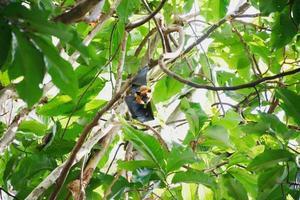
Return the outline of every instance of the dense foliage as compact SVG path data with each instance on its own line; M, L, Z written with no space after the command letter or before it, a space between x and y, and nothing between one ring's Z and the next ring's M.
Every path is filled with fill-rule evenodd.
M206 199L251 199L268 200L300 198L300 50L300 0L252 0L248 2L223 0L148 0L81 0L1 0L0 8L0 197L6 199L181 199L187 200ZM146 65L150 67L147 86L151 87L152 97L151 103L155 120L143 123L133 119L124 102L124 97L131 90L132 78Z

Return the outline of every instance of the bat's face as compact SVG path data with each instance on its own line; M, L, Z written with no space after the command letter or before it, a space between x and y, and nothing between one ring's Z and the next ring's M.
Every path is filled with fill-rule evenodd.
M142 86L141 85L139 89L135 94L135 99L138 104L140 104L144 105L150 102L151 98L151 88L147 86L143 85Z

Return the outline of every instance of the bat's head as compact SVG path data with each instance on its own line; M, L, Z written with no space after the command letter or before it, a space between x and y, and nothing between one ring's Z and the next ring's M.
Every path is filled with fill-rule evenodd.
M151 88L147 86L143 85L141 86L140 86L139 90L135 93L135 97L136 101L138 104L142 104L144 105L150 102L151 98Z

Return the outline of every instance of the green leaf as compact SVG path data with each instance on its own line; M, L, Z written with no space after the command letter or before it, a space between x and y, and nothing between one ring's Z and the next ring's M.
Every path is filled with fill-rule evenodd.
M129 74L133 74L137 73L141 65L141 60L136 57L137 56L131 55L133 56L126 56L124 67L124 71L125 71Z
M239 114L231 110L229 110L228 112L227 110L225 117L219 119L215 122L212 124L217 125L223 126L227 129L233 129L237 127L238 127L239 124L242 120Z
M44 53L46 58L47 68L48 71L51 76L53 83L64 93L68 95L73 98L75 98L77 94L78 90L78 82L74 71L70 63L63 59L59 54L59 53L52 43L45 40L39 37L33 37L33 38L35 42L38 46Z
M272 167L273 167L280 162L288 161L293 159L293 154L285 150L277 149L279 150L266 150L262 153L255 157L249 165L248 164L248 169L251 170L257 171Z
M204 16L205 19L209 21L217 21L226 15L228 4L229 6L229 0L206 0L204 1L203 2L201 6L200 4L201 15Z
M0 21L0 48L0 70L2 66L6 61L11 47L12 38L11 31L11 30L7 23L1 20Z
M241 126L241 130L247 134L252 134L263 135L269 128L269 124L259 121L258 123L249 123L245 125Z
M156 166L163 170L165 170L166 166L166 159L165 154L166 156L166 150L162 148L162 147L158 140L152 136L144 133L128 125L125 125L123 129L125 139L130 141L133 145L144 157L146 159L153 162Z
M230 170L228 171L235 179L241 183L246 190L248 192L249 192L254 199L257 195L257 179L256 175L252 174L251 174L245 170L243 170L239 168L230 168Z
M73 100L67 95L58 95L52 99L47 103L37 108L37 113L41 115L48 116L56 116L69 114L74 111L73 115L85 116L92 115L95 111L103 106L106 102L107 101L101 100L91 100L101 91L105 84L104 80L103 80L99 78L95 80L91 86L87 85L82 88L80 88L78 96L78 99L80 99L80 103L75 103L77 102ZM87 91L85 90L88 89Z
M33 177L38 176L39 178L43 178L41 172L44 173L47 171L51 171L56 165L55 161L51 158L44 154L33 154L33 155L23 158L19 164L18 168L16 169L12 175L11 180L11 181L15 188L19 190L26 189L26 186L27 187L32 184Z
M49 156L53 157L57 157L57 158L61 157L61 156L69 153L73 148L75 144L75 141L72 141L59 138L59 137L56 133L55 137L56 137L49 146L46 147L43 151L43 152Z
M89 117L93 118L95 116L96 112L104 106L107 102L107 101L99 99L95 99L88 102L81 108L81 109L74 113L74 115L77 115L86 117L88 119Z
M168 76L167 76L159 80L155 86L153 94L153 101L157 103L162 102L169 100L170 100L170 98L179 93L184 86L185 85Z
M288 128L287 127L284 123L280 121L276 115L273 115L264 113L260 113L259 115L262 122L263 123L267 125L269 125L270 128L269 129L271 132L279 135L283 137L284 138L289 138L291 135Z
M190 164L196 162L197 160L195 155L190 148L185 148L181 146L174 146L171 151L168 155L167 164L167 172L170 172L180 168L181 167L185 164Z
M274 26L272 27L271 38L271 43L273 48L278 49L285 46L286 45L290 42L297 33L298 32L297 27L294 23L290 16L289 9L287 8L286 10L278 15L275 20Z
M228 159L229 162L227 166L228 167L238 164L248 164L250 160L244 153L237 151L237 152L230 156ZM238 140L241 140L239 137ZM245 140L243 137L242 140Z
M300 101L300 95L299 95L293 91L286 89L277 89L276 92L277 96L282 100L281 107L285 110L286 114L292 117L293 117L294 121L300 126L300 105L299 107Z
M201 184L208 187L212 189L215 189L217 185L215 179L211 176L201 171L190 169L186 170L188 171L182 172L176 172L172 180L172 183L183 183L181 182L188 183L194 183Z
M284 172L284 168L285 167L276 165L271 168L263 171L263 172L259 174L258 181L258 187L260 191L271 187L271 188L275 185L280 183L279 181L281 176L282 176Z
M204 134L203 134L207 139L208 140L204 142L204 144L208 144L212 146L216 145L222 147L233 147L230 141L229 135L227 131L224 127L215 125L214 126L210 126L206 129L204 130Z
M50 116L56 116L64 114L62 113L70 112L74 106L76 104L72 103L71 104L72 100L69 96L65 95L60 95L58 96L57 96L43 106L37 108L37 112L39 115Z
M247 192L241 183L237 180L233 178L229 175L224 175L223 178L223 183L227 191L228 195L232 197L234 199L244 200L248 200Z
M31 132L36 134L40 136L42 136L46 133L47 127L46 125L39 122L35 120L29 120L27 121L22 121L19 126L18 129L18 130L27 132Z
M117 7L116 11L118 15L123 22L128 22L129 18L135 9L137 9L140 4L141 3L137 0L122 0L118 7Z
M185 98L183 98L180 105L181 109L185 114L185 115L190 127L190 131L192 132L194 136L198 135L199 132L208 118L206 114L202 109L199 103L187 102L189 101Z
M19 95L28 105L30 107L37 102L41 98L42 94L42 90L39 86L42 82L44 77L45 71L45 65L42 53L36 49L24 33L20 32L18 29L14 29L13 31L16 38L17 45L14 50L13 62L11 66L10 66L8 70L10 79L14 79L21 78L20 82L16 84L16 88Z
M187 12L185 13L189 12L191 10L194 3L194 1L192 0L185 0L184 3L184 8L183 6L184 12Z
M48 19L48 12L39 9L38 6L33 6L29 9L22 5L18 3L10 3L3 11L3 15L11 18L20 20L20 22L23 22L27 29L31 29L33 32L37 32L43 34L54 36L58 38L63 42L68 43L74 47L87 57L89 57L89 53L87 48L83 45L79 36L76 31L72 30L67 26L61 23L55 23Z
M156 167L152 161L144 160L136 160L126 161L118 160L118 167L119 169L123 169L131 171L134 171L140 168L154 168Z
M118 21L116 25L114 33L112 37L112 45L111 52L117 52L122 42L124 34L125 28L125 23L122 21Z
M258 5L260 12L261 10L262 14L266 15L266 16L273 12L279 11L277 12L279 12L283 10L288 4L289 1L287 0L273 0L269 1L263 0L255 0L257 1L259 6Z
M257 199L260 200L264 200L273 199L278 200L283 198L282 189L286 192L288 188L285 187L285 184L280 185L280 183L283 183L288 174L286 170L285 171L283 166L280 166L276 165L278 166L273 166L272 168L265 170L260 174L259 173L258 182L258 195Z
M298 26L299 29L300 19L300 11L299 13L300 7L300 1L298 0L296 0L293 2L292 13L293 19L294 21Z
M86 198L90 200L97 200L101 199L101 195L98 193L93 191L87 190L86 193Z

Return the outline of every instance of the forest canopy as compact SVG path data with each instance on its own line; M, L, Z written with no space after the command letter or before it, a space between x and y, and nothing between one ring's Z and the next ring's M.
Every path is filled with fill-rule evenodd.
M267 200L299 200L300 193L300 0L141 0L0 0L0 199L8 200L63 199L116 199L137 200L141 199L204 200L246 200L250 199Z

